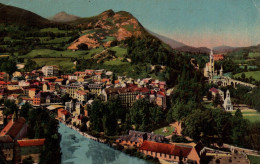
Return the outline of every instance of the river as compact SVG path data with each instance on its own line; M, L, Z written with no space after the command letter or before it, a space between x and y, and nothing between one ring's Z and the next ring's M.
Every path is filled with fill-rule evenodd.
M117 150L115 150L104 144L96 142L90 139L84 137L77 132L60 123L59 132L62 136L61 143L60 143L62 154L62 164L147 164L149 163L144 160L142 160L138 158L130 156Z

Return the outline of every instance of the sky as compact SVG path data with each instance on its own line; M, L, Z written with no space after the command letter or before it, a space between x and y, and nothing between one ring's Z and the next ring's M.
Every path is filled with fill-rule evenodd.
M211 48L217 46L225 45L237 47L242 46L247 46L260 44L260 0L0 0L1 3L7 4L29 10L46 18L50 17L59 12L64 11L70 14L85 17L94 16L106 10L111 9L115 11L127 11L137 18L144 27L154 32L195 47L200 47L205 46Z

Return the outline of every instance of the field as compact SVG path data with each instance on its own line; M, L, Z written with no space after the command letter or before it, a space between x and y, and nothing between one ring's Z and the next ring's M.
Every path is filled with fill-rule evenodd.
M256 156L248 155L248 159L249 159L251 164L259 164L260 162L260 157L258 156Z
M45 58L49 57L52 58L59 57L63 57L67 58L69 57L78 58L82 58L86 59L91 58L91 55L98 53L100 53L103 49L103 47L100 47L100 48L88 50L82 51L74 51L74 52L70 50L60 51L53 50L47 49L37 49L33 50L29 53L23 56L20 56L20 58L39 58L43 57Z
M260 81L260 71L251 71L249 72L244 72L247 79L248 78L251 76L256 80ZM243 73L237 73L239 74L235 74L234 77L241 77L241 74Z
M154 134L157 134L167 136L171 135L174 131L174 127L170 126L166 126L168 127L165 127L158 129L154 131ZM164 128L165 128L169 131L167 132L163 132Z
M119 66L117 65L130 64L127 62L122 62L121 60L117 59L116 60L112 60L104 62L105 65L116 65Z
M256 58L260 57L260 53L254 53L250 52L248 55L249 58Z
M116 46L111 48L110 49L110 50L115 51L116 51L116 54L114 54L118 57L125 57L123 56L127 54L127 49L119 47L120 46Z
M34 60L39 66L50 65L55 65L59 66L61 70L68 71L73 70L75 66L71 60L70 58L35 58L31 59Z
M243 114L243 118L244 118L250 121L251 122L253 122L260 121L260 113L255 110L251 109L247 110L241 110L242 114ZM232 114L235 114L236 111L232 111Z
M63 33L72 32L70 31L60 30L57 28L43 28L45 29L41 29L40 32L48 32L59 33Z

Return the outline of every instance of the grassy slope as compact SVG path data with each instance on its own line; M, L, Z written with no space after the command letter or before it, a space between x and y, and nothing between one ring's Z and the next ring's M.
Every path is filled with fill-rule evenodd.
M255 110L241 110L242 113L244 118L250 121L251 122L253 122L260 121L260 113ZM236 111L232 111L232 114L235 114Z
M254 79L259 80L260 80L260 71L251 71L249 72L244 72L246 77L249 78L251 75ZM241 74L243 73L237 73L239 74L235 74L234 77L241 77Z
M256 156L248 155L249 161L250 159L251 164L259 164L260 162L260 157L258 156Z

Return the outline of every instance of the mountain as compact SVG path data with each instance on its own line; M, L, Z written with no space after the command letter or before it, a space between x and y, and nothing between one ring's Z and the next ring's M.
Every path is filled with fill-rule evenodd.
M197 47L187 46L183 46L181 47L175 48L175 50L183 52L188 52L192 53L201 54L201 53L206 54L210 53L210 49L206 47Z
M153 32L149 30L147 30L150 34L156 37L162 41L163 42L167 44L172 48L174 49L177 48L185 46L187 46L183 43L179 42L175 40L159 34Z
M214 53L221 53L225 54L232 51L236 49L238 47L232 47L224 45L220 46L218 46L213 48Z
M32 12L19 8L2 4L0 2L0 23L4 23L20 25L31 26L36 26L40 27L52 24L52 22Z
M74 21L76 20L81 18L80 17L66 13L67 12L61 11L63 12L60 12L54 15L55 16L48 18L51 20L55 22L63 22L61 23Z
M131 37L144 37L150 35L133 15L127 12L123 11L115 12L112 10L107 10L96 16L87 18L81 18L67 23L74 26L75 26L81 29L81 36L72 43L67 49L73 50L77 50L79 45L83 44L88 45L88 48L95 48L101 46L108 47L115 42L124 40Z

